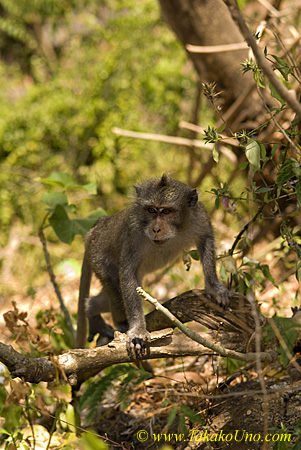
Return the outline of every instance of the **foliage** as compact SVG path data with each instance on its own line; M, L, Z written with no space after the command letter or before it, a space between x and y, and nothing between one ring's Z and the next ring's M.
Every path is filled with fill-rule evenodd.
M129 364L122 364L110 367L107 374L103 376L97 381L92 383L81 397L80 402L80 408L82 411L85 407L88 410L87 417L88 424L94 418L97 411L96 407L101 400L105 392L112 384L112 382L120 380L121 382L118 396L118 400L121 404L120 406L122 410L126 408L130 401L130 396L133 392L133 388L145 380L151 378L151 374L142 369L139 369Z
M114 126L144 131L175 132L185 104L191 100L192 74L185 64L184 52L160 20L158 6L151 0L74 1L36 0L0 0L0 79L2 87L0 94L0 182L1 224L0 243L7 243L11 222L15 219L31 226L35 235L38 227L54 229L55 235L47 234L49 241L71 244L77 235L84 236L87 231L106 210L114 211L125 204L125 196L133 182L171 167L180 173L184 166L183 153L153 142L146 144L137 140L128 141L115 137L111 131ZM208 183L217 211L224 213L225 222L236 218L244 224L232 246L220 259L220 276L229 287L245 294L254 296L270 285L277 286L269 265L244 255L252 245L248 232L249 226L262 223L265 207L274 216L279 214L281 239L276 251L285 257L294 251L296 255L296 277L300 280L300 237L291 220L300 212L301 196L300 146L300 117L292 118L284 101L265 77L256 62L249 60L242 63L243 72L252 72L259 89L265 89L278 102L276 107L268 108L269 118L255 128L231 133L221 115L214 83L203 84L204 93L223 126L208 125L204 132L204 141L213 144L213 159L217 164ZM102 439L89 433L84 434L79 445L74 430L79 424L78 412L72 401L70 386L30 386L27 382L6 380L0 387L1 438L7 448L32 448L39 431L35 422L46 404L55 406L54 427L49 431L43 430L47 448L52 444L58 448L107 448ZM62 315L54 309L40 311L37 317L38 331L30 326L25 315L15 306L8 316L10 330L25 353L35 356L48 352L52 355L70 347L72 339ZM100 401L108 390L114 388L119 410L126 410L139 384L151 375L127 364L109 368L97 381L81 388L80 407L82 415L87 414L87 423L94 418ZM189 407L165 399L161 407L168 409L167 428L177 424L179 432L187 433L187 423L203 424L203 418ZM224 130L231 134L242 161L234 180L219 184L219 174L233 173L233 167L222 166L220 148L226 141ZM266 50L265 54L287 87L291 87L291 79L298 81L297 64ZM275 322L281 331L286 346L280 345L280 361L285 366L288 362L288 352L296 338L296 328L287 325L287 321L274 317ZM84 199L97 193L101 197L100 204L104 206L89 214ZM280 138L265 141L259 136L273 122ZM300 449L298 442L292 448L286 443L276 442L273 450ZM273 170L276 175L273 181L266 182L265 170ZM300 422L292 432L300 443ZM289 201L293 207L287 214L282 205ZM268 327L266 340L274 338L275 334ZM41 182L49 189L41 197ZM235 368L235 361L228 361L230 372ZM96 199L89 197L90 204L96 206ZM26 282L34 295L29 278ZM247 208L252 218L246 220Z
M172 406L169 412L167 420L167 429L169 430L175 421L177 422L178 433L181 434L187 435L190 429L190 423L192 426L202 424L203 426L205 422L202 416L194 411L189 407L185 405L181 405L179 406ZM167 406L170 402L166 399L161 406ZM187 424L187 418L189 422L189 427Z
M31 326L28 321L28 311L20 311L15 302L13 302L13 309L8 311L3 315L7 329L11 332L11 338L21 349L27 356L34 357L38 357L48 352L55 354L60 354L62 350L72 347L72 337L67 327L61 311L52 308L48 310L44 309L39 311L36 318L37 322L37 327Z
M85 185L81 185L74 182L72 177L70 174L62 172L53 172L48 178L38 179L43 183L60 188L64 191L46 192L41 199L43 203L47 205L48 211L43 221L43 225L48 220L53 229L60 240L65 243L70 244L77 233L84 236L90 228L94 225L98 218L101 217L107 213L101 208L99 208L89 215L88 219L70 219L68 213L76 213L76 205L69 203L66 193L67 190L84 190L91 194L96 194L96 183L89 183Z
M37 441L44 448L62 448L65 450L73 449L78 440L74 431L77 424L76 412L71 404L71 386L52 385L49 391L38 386L34 387L20 380L6 380L4 385L0 385L0 396L1 400L0 409L0 414L2 419L1 426L2 426L0 439L1 447L6 449L13 448L21 448L23 449L36 448ZM48 414L45 401L47 397L52 399L56 406L52 430L48 431L44 426L33 423L33 419L37 419L43 414Z
M240 170L248 170L252 183L251 190L247 185L239 197L234 197L231 193L229 184L225 184L220 189L212 188L211 192L216 196L215 205L217 209L221 206L220 198L225 209L233 215L237 215L237 205L242 202L253 203L254 216L244 228L235 241L226 258L222 260L221 275L224 280L228 279L229 283L233 282L240 292L247 294L250 289L252 292L251 284L256 285L256 278L260 270L263 276L275 285L268 266L259 263L243 260L238 270L233 255L239 241L244 239L244 246L250 245L246 232L250 224L257 221L265 206L276 209L282 221L281 229L286 229L282 234L283 239L296 254L296 277L299 279L301 249L297 235L290 224L290 219L299 214L301 203L301 189L300 146L297 139L301 134L300 128L301 118L295 118L286 130L279 126L284 139L282 143L269 143L265 144L256 138L256 133L273 121L277 124L276 117L286 109L286 104L269 84L270 94L280 102L282 106L269 109L270 119L256 130L247 131L243 130L232 135L238 140L238 147L244 152L246 160L240 166ZM282 76L285 82L288 81L288 74L295 76L295 68L284 61L278 59L273 56L276 61L275 66ZM213 126L205 130L205 140L215 145L223 140L220 130L216 130ZM252 60L250 64L243 63L243 72L253 70L255 80L260 88L265 89L265 85L262 74L258 75L254 68L259 68ZM268 184L264 175L266 166L277 170L277 176L272 184ZM296 204L292 212L284 215L282 205L294 199ZM216 102L217 96L214 92L214 87L210 86L210 97L212 102ZM251 275L245 270L246 266L254 265Z
M271 319L274 323L278 330L282 340L279 343L279 348L278 352L280 361L283 367L286 367L290 361L290 356L292 353L294 346L297 341L298 336L300 332L301 325L296 322L294 322L288 318L275 316ZM267 342L272 339L275 339L275 332L270 324L265 327L265 341Z
M182 73L185 57L176 40L159 19L158 5L151 0L146 0L138 3L131 0L114 1L107 4L101 0L75 2L66 0L59 5L53 0L45 2L30 1L10 2L2 0L0 4L3 11L0 29L0 50L5 57L0 69L1 91L0 136L0 162L2 166L0 178L1 228L8 227L13 217L17 216L26 223L31 223L39 206L35 195L40 186L31 182L37 172L43 177L54 170L71 172L77 180L87 180L98 184L100 193L107 195L113 191L124 194L133 181L163 164L157 159L158 144L133 141L129 145L120 138L116 138L111 131L114 126L139 130L158 129L162 132L170 132L176 127L182 102L192 86L191 79ZM168 150L165 155L166 161L171 160L171 155ZM28 196L32 197L32 203L25 202ZM6 236L2 234L0 238L3 242Z
M285 450L289 449L294 450L300 450L301 448L301 419L299 419L295 427L286 428L282 423L280 429L274 427L270 429L284 438L279 440L273 444L273 450ZM285 438L288 434L293 438L289 441Z

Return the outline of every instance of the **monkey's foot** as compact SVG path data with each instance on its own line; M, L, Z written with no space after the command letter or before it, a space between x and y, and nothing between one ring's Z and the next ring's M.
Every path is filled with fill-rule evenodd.
M110 341L114 339L114 330L110 325L106 323L100 315L96 315L98 316L88 317L89 323L89 331L88 342L92 342L93 339L95 335L99 334L99 336L107 337Z
M145 330L143 332L139 331L138 332L134 329L132 329L127 332L127 349L129 356L135 360L138 359L142 359L143 357L146 353L147 348L147 344L146 343L151 341L151 337L149 332Z
M228 305L230 296L230 293L225 286L219 282L214 285L209 287L209 289L207 286L205 291L209 298L212 298L216 300L220 305L224 307Z

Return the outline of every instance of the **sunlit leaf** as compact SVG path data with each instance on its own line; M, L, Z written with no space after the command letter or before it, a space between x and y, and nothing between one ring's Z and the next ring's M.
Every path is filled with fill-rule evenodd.
M57 205L53 213L49 219L49 223L50 223L59 239L63 242L69 244L71 243L74 237L74 230L72 221L70 220L66 211L64 207L60 205Z
M46 184L57 186L59 186L66 189L72 187L78 187L78 185L74 182L72 177L69 173L61 172L52 172L48 178L41 178L37 180Z
M272 84L270 82L269 86L272 97L279 101L282 105L286 103L285 102L279 94L278 92Z
M216 148L216 147L215 143L213 147L213 153L212 151L213 158L216 163L218 163L219 159L219 154Z
M68 203L68 199L65 193L59 192L45 192L40 200L44 203L52 209L53 209L58 205L67 205Z
M248 141L246 149L246 156L249 162L255 169L259 170L260 168L260 162L261 150L260 146L257 141L252 139L248 138Z

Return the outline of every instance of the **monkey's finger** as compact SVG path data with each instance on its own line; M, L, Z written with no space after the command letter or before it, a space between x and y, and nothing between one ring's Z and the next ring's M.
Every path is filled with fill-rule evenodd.
M130 356L134 359L142 359L143 357L146 353L146 344L143 338L135 338L133 339L128 341L127 344L127 348L129 356Z

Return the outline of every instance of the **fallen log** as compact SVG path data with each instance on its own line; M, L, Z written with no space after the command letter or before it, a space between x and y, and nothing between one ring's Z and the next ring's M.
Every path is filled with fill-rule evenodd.
M195 321L208 329L198 333L201 337L227 349L236 351L244 355L254 355L259 360L272 361L276 359L278 346L277 338L264 343L262 330L267 322L266 318L258 312L256 304L250 301L244 296L238 293L232 293L229 307L224 309L212 300L207 298L203 290L193 290L183 293L163 304L181 323ZM10 346L0 343L0 361L6 365L13 377L20 377L25 381L37 383L41 381L50 381L56 378L66 379L73 386L77 386L110 365L132 361L126 350L126 335L116 332L114 340L106 345L91 349L72 349L58 356L50 356L38 358L28 358L20 354ZM154 310L146 316L147 329L151 332L151 339L145 359L192 356L208 354L217 354L215 351L190 339L178 330L173 330L174 326L173 322L160 311ZM255 355L255 337L256 333L260 335L261 352Z

